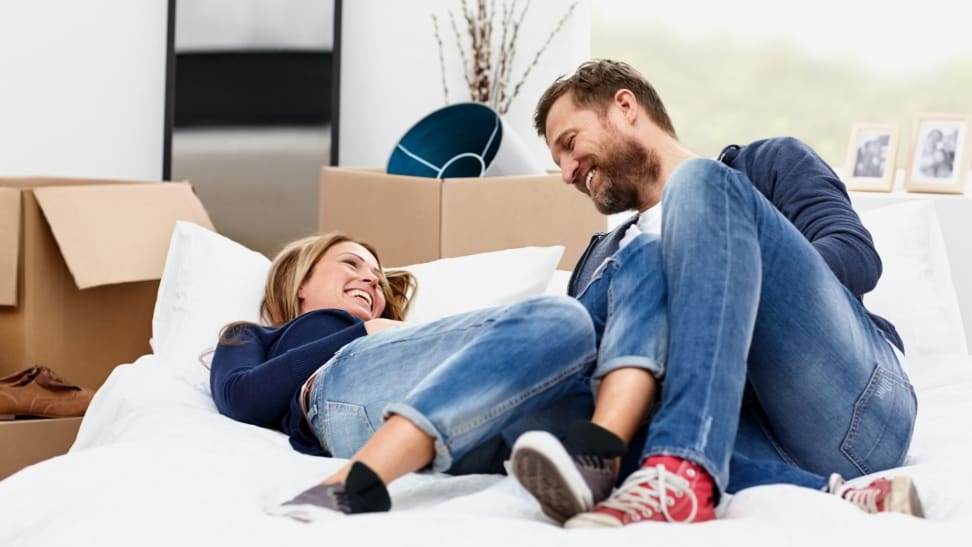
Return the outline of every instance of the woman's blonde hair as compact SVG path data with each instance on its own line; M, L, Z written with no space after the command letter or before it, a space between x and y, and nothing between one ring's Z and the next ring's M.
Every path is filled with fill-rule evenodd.
M376 259L380 269L381 264L376 251L371 245L355 240L339 231L306 237L287 244L273 259L265 286L264 297L261 307L261 319L267 326L279 327L300 315L299 290L310 276L318 260L333 246L345 242L357 243L369 251ZM385 279L380 285L387 303L380 317L398 320L404 319L417 288L416 279L411 273L403 270L385 271ZM238 327L249 323L238 322L225 326L220 338L221 343L229 342Z

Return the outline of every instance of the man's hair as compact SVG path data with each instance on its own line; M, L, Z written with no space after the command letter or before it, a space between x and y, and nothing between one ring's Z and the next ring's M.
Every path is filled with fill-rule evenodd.
M633 93L640 105L644 107L650 117L660 128L673 137L677 136L661 98L651 84L634 68L623 62L599 59L582 63L572 75L559 77L544 93L539 100L534 116L534 125L539 136L546 138L545 127L550 108L556 100L570 92L575 107L590 108L603 115L618 89L628 89Z

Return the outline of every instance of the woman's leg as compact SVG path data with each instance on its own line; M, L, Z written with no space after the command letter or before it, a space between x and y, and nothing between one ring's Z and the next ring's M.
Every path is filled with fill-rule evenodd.
M433 459L435 452L434 439L405 418L393 415L381 425L373 436L351 457L350 461L335 473L321 482L325 484L344 483L353 461L365 462L378 476L386 484L403 475L426 467Z
M578 379L589 374L595 357L594 334L587 311L570 298L538 297L508 306L475 312L416 327L402 327L357 340L339 351L314 383L309 414L314 430L333 456L346 458L398 450L388 441L401 442L403 437L383 431L373 438L383 419L398 415L415 427L403 439L426 446L431 438L434 449L434 469L445 471L457 460L523 417L554 403L561 396L576 389ZM388 481L430 463L424 456L402 468L372 460L377 474Z

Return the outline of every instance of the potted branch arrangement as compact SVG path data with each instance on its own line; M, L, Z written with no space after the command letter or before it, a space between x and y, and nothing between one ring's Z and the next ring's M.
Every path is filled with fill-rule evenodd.
M464 30L468 38L468 45L462 38L462 32L456 15L452 10L448 12L449 25L455 37L463 67L463 75L470 94L471 101L488 105L501 115L506 113L529 75L540 59L553 39L561 30L576 8L577 2L572 2L517 80L513 80L513 64L517 51L516 47L521 27L531 3L527 0L521 10L517 0L500 2L498 28L496 24L497 14L496 0L477 0L473 8L466 0L462 0L462 17L465 23ZM445 103L450 103L442 41L438 19L433 13L432 17L438 46ZM498 33L499 43L493 43Z

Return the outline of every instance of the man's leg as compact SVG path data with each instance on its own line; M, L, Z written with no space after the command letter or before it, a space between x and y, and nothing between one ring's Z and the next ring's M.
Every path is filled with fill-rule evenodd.
M909 443L915 415L915 397L906 376L882 332L872 322L861 302L841 284L817 250L742 174L711 161L699 160L688 164L681 181L667 189L664 225L666 271L709 272L699 276L681 276L670 279L672 336L671 362L695 368L711 357L730 361L734 372L743 361L749 386L746 403L762 434L756 438L732 428L737 451L763 458L757 445L768 439L782 461L824 476L836 471L850 478L901 464ZM716 314L715 302L725 310L709 332L697 332L699 324ZM665 453L664 428L656 429L655 452ZM728 486L723 477L715 476L721 489ZM716 446L724 446L725 437L717 437ZM719 286L727 297L719 299ZM706 444L700 434L698 447Z
M679 168L664 194L663 253L669 281L672 365L660 411L654 420L644 455L686 453L708 470L722 491L726 488L728 459L736 439L743 390L747 377L782 449L797 452L785 461L819 474L875 471L900 462L908 443L914 415L913 394L890 347L859 301L841 284L811 243L739 172L710 160L691 160ZM882 461L867 470L848 467L851 448ZM893 445L892 454L870 454L884 445ZM852 429L867 438L844 442ZM874 430L880 430L885 437L878 444ZM867 398L869 388L881 396ZM854 421L883 421L880 425Z
M752 392L753 414L765 438L769 439L782 460L823 476L836 472L851 478L901 465L907 453L916 415L916 399L909 381L884 334L874 325L861 303L843 287L812 246L787 222L777 229L776 241L793 240L786 254L769 252L764 260L762 291L748 358L748 377ZM737 449L746 453L756 441L740 433Z
M682 164L668 181L663 196L662 259L668 293L669 346L668 363L658 411L653 416L644 450L642 468L628 477L623 485L608 499L591 512L576 516L566 526L619 526L644 520L693 522L712 519L719 492L724 489L728 477L746 371L745 362L759 295L759 256L755 223L736 220L744 216L734 199L724 195L734 187L724 182L729 172L719 163L703 160L691 160ZM631 333L640 332L633 325Z
M623 503L606 503L604 524L617 525L645 518L665 520L702 520L715 517L710 508L729 483L729 463L737 437L741 402L751 351L764 357L748 370L757 396L767 405L768 413L781 412L795 421L789 434L803 439L803 447L817 445L819 436L845 436L852 422L834 423L832 411L837 407L853 412L856 400L867 395L868 375L877 368L860 347L891 352L856 301L843 289L806 239L738 172L710 160L692 160L681 165L667 185L664 196L663 253L669 293L670 346L668 371L658 414L654 416L644 451L645 469L631 476L616 496ZM873 419L902 403L904 427L887 425L907 433L889 444L906 447L913 411L908 411L908 390L879 382L892 402L877 412L864 411ZM828 335L834 331L844 338L866 338L859 344L833 343ZM824 308L807 307L804 298L827 302ZM838 461L842 449L832 444L825 449ZM793 481L786 472L765 482ZM844 314L833 311L836 302L855 313ZM807 420L809 406L812 417L822 411L828 418ZM669 506L680 494L689 500ZM776 343L787 345L789 352L780 351ZM635 503L648 497L652 503ZM848 376L845 367L857 372ZM666 490L665 483L678 485Z
M644 421L657 392L657 376L663 374L667 348L666 292L661 267L660 243L656 236L640 235L604 263L578 298L591 314L598 337L598 363L593 376L594 383L598 384L595 410L592 419L572 424L563 443L549 434L538 432L525 433L515 444L512 456L513 471L520 483L537 499L546 514L560 522L589 509L608 496L616 481L621 458L627 451L627 445Z

